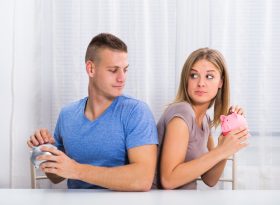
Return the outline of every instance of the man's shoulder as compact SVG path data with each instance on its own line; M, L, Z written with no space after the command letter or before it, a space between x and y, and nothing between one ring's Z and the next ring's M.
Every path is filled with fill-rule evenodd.
M81 99L80 100L74 101L70 103L69 103L62 107L61 112L64 113L71 113L75 111L85 104L85 103L87 99L87 97Z
M121 95L123 96L119 96L118 102L119 106L125 107L127 109L147 109L148 107L148 106L145 102L130 96L126 95Z

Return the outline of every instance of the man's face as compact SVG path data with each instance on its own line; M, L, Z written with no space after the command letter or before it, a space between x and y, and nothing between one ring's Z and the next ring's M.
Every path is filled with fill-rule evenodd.
M105 48L98 51L98 60L95 62L93 64L94 73L92 79L92 84L96 95L100 95L107 98L114 98L121 95L125 84L128 66L128 58L126 52L118 51Z

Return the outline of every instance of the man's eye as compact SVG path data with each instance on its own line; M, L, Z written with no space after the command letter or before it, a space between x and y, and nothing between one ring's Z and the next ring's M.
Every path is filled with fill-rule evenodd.
M198 78L198 74L193 73L190 75L192 79L197 79Z
M116 73L117 70L109 70L109 72L114 73Z

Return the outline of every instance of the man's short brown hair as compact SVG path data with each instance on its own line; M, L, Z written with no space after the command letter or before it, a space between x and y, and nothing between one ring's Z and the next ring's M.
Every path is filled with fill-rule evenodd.
M100 33L92 39L88 46L86 53L85 59L86 63L88 60L94 61L98 60L98 50L101 48L108 48L113 50L122 51L127 53L127 47L125 43L122 40L115 36L111 34L107 33Z

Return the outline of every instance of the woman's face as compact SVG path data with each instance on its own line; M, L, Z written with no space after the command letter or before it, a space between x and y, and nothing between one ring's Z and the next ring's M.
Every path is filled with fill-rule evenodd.
M216 95L218 91L218 89L222 87L223 82L222 82L220 73L216 67L210 62L204 59L197 61L193 66L188 77L188 93L190 97L195 105L199 105L208 103L208 105L211 101Z

